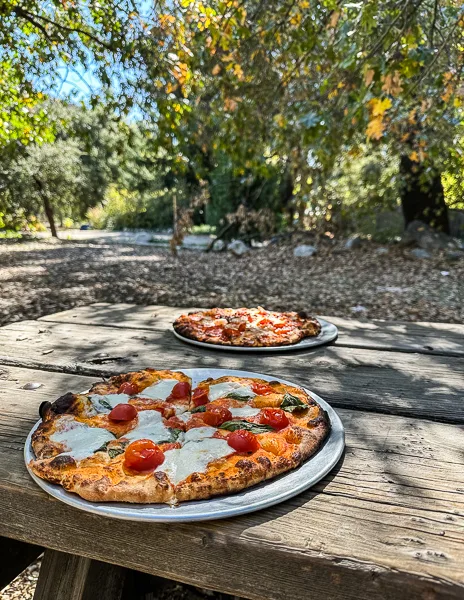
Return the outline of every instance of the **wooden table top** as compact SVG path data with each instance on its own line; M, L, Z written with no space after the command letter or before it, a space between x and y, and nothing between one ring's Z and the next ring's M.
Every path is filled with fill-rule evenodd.
M96 304L0 328L0 535L248 598L286 600L314 598L340 600L464 598L464 325L371 321L367 323L324 316L339 327L339 340L333 345L295 353L255 354L208 350L188 345L174 338L168 327L181 310L162 306L141 307L130 305ZM177 525L124 522L83 513L48 496L30 479L23 462L23 445L29 431L37 419L40 402L54 399L66 392L86 389L100 376L148 367L160 368L214 367L252 370L288 379L312 389L336 408L346 428L346 452L333 471L309 491L279 505L253 514L222 521ZM23 390L24 384L34 382L43 384L37 390Z

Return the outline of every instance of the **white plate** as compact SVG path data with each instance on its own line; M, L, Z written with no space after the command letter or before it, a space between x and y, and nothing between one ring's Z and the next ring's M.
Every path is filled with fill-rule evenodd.
M302 350L326 344L334 340L338 337L338 330L335 325L320 318L317 319L321 325L321 332L318 336L305 338L296 344L278 346L258 347L232 346L208 343L195 340L182 336L172 328L174 335L179 339L187 343L199 346L204 348L225 351L252 352L280 352Z
M75 494L66 491L60 486L52 484L36 476L28 467L29 462L35 458L31 444L31 436L42 420L39 420L28 435L24 452L26 465L31 476L38 485L56 499L82 510L99 515L126 520L157 522L180 522L199 521L226 518L260 510L286 500L309 488L321 479L336 465L344 450L344 430L341 420L329 404L312 392L306 390L328 414L331 425L331 430L322 448L298 468L269 481L256 485L237 494L205 500L185 502L174 508L164 504L142 504L99 502L86 501ZM208 377L218 378L225 375L249 377L257 377L270 381L275 380L292 385L296 384L271 376L245 371L217 369L186 369L182 371L191 378L194 386Z

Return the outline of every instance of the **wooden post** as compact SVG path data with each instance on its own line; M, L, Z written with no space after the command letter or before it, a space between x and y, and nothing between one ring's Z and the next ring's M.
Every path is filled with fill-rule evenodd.
M124 580L126 575L126 569L121 567L79 556L47 549L44 555L34 596L34 600L96 600L120 600L122 596Z

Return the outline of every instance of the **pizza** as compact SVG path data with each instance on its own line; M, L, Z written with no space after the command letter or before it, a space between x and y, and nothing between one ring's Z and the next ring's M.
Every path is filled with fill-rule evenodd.
M281 346L295 344L305 338L318 336L321 331L321 326L318 320L309 316L304 312L281 312L269 311L261 307L255 308L216 308L183 314L173 324L174 330L181 336L198 341L207 343L232 346L254 347Z
M295 468L310 457L321 447L330 429L328 415L309 394L301 388L276 381L230 376L201 381L192 391L191 379L179 371L146 369L142 371L119 375L94 385L88 392L78 394L68 393L51 403L43 403L40 410L42 421L31 437L35 457L28 466L37 476L91 501L114 501L140 503L167 503L173 505L184 501L205 499L218 495L234 493Z

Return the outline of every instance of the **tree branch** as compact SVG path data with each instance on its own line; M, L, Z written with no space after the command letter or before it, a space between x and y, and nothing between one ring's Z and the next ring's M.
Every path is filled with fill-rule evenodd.
M438 0L434 0L434 5L433 16L430 31L430 48L433 48L433 41L436 22L438 10L438 4L439 4Z
M87 37L108 50L113 51L113 48L107 43L90 33L79 28L74 28L61 24L41 15L34 14L17 6L12 9L16 15L25 19L32 23L44 32L46 36L50 39L50 37L43 26L32 20L38 19L49 24L50 24L58 29L64 30L73 33L77 33Z

